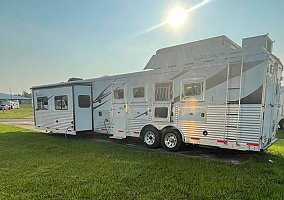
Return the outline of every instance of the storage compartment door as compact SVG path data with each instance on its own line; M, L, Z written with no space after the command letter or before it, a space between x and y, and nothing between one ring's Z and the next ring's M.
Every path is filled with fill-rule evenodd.
M75 125L75 131L83 131L92 130L92 103L91 86L81 86L77 85L79 86L72 86L74 87L74 91L73 95L74 99L74 114L75 122L74 127Z

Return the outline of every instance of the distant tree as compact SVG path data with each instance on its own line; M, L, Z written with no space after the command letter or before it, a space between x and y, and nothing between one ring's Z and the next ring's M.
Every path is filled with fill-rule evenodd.
M28 98L31 98L31 93L25 92L27 91L23 91L21 96Z

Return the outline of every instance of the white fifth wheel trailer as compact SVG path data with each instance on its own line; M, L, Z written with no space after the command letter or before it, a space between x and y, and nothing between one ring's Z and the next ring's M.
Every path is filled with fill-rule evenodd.
M225 36L221 36L166 48L158 50L152 57L143 71L133 73L103 77L86 80L73 81L50 85L37 86L32 88L35 112L35 124L38 128L57 133L75 134L84 130L108 134L113 138L122 139L128 137L141 137L146 145L150 148L157 148L160 144L169 151L177 151L183 143L198 144L230 149L256 151L266 149L276 141L276 131L277 127L280 83L283 66L278 58L272 54L272 40L266 35L242 39L242 48Z

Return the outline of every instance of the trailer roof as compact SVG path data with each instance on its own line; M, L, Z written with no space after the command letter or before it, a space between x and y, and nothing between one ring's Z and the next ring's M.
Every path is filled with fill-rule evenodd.
M136 72L121 74L109 76L105 76L89 79L82 80L76 81L63 82L59 83L42 85L36 86L31 87L32 90L39 89L47 88L62 87L66 87L76 85L91 85L92 83L92 82L100 80L117 79L122 79L128 77L138 76L150 74L158 74L164 72L168 72L168 73L184 71L186 69L182 68L168 68L166 69L154 69L144 70Z
M219 36L192 42L160 49L155 52L157 53L153 55L147 64L144 69L153 69L162 68L170 66L179 66L189 64L195 64L199 62L222 57L227 53L242 48L227 37L223 35Z
M98 77L96 78L82 80L70 81L53 84L42 85L36 86L31 87L32 90L37 89L59 87L64 87L76 85L91 85L93 81L114 79L120 79L128 77L142 75L140 74L146 75L149 73L154 74L158 74L162 72L176 72L183 71L189 68L190 65L192 69L193 68L206 67L220 64L220 62L224 62L227 53L242 50L242 48L227 37L223 35L220 36L178 45L157 50L155 55L150 59L145 68L141 71L116 75ZM283 66L279 58L278 58L272 54L271 55ZM173 60L174 64L170 64L169 59ZM211 62L215 59L219 61ZM202 51L204 55L200 55ZM192 56L192 59L187 57ZM261 36L267 36L266 34ZM262 37L260 36L254 36L257 37ZM207 56L206 50L208 54Z

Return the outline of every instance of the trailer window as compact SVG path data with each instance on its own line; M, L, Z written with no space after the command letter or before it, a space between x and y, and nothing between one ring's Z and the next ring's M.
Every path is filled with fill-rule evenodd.
M168 107L156 107L155 110L155 116L154 114L155 118L167 118L168 116Z
M199 96L200 98L198 99L202 98L203 94L203 82L199 83L187 83L183 84L183 97L186 99L187 98Z
M145 97L144 87L136 87L138 88L133 88L133 98L141 98Z
M124 97L124 90L122 89L115 89L114 92L114 99L123 99Z
M64 95L60 96L55 96L55 110L68 110L68 99L67 95Z
M80 108L89 108L91 104L90 97L89 95L79 95L78 98L78 103Z
M48 98L46 97L37 97L37 109L35 110L48 110Z
M156 83L155 86L155 101L171 101L173 96L173 84L172 82L169 82L165 83Z

